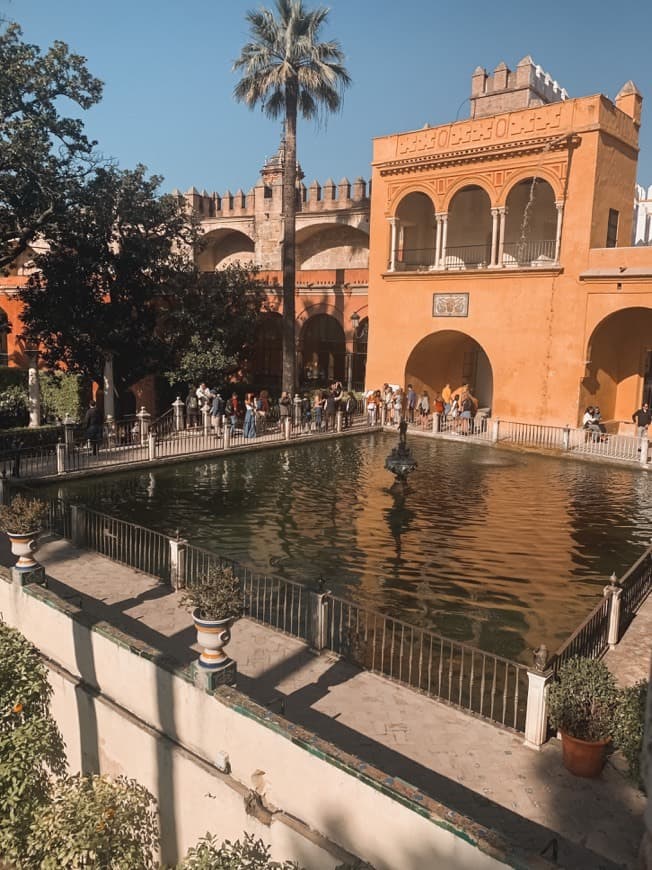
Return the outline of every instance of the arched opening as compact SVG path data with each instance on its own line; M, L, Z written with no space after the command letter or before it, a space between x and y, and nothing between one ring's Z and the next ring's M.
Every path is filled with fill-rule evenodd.
M504 266L544 266L554 262L557 215L554 191L547 181L537 178L529 178L518 182L510 191L506 201L507 208L503 262Z
M8 350L8 335L11 331L11 326L6 313L3 309L0 309L0 366L7 366L9 361Z
M434 264L435 246L434 248L435 216L433 203L426 194L419 192L413 192L404 197L399 204L396 214L398 220L396 260L395 266L397 270L416 270L425 269Z
M462 189L455 194L449 206L446 249L442 253L442 265L447 269L481 268L488 266L491 262L492 221L491 214L491 204L489 196L484 189L474 184Z
M254 353L249 365L253 382L257 388L266 388L276 390L281 387L282 363L282 315L274 313L270 313L261 318L255 330Z
M300 354L299 365L300 379L303 387L325 387L337 380L345 384L345 369L346 355L345 338L343 328L333 316L326 314L319 314L310 318L303 327L300 340Z
M367 268L369 255L369 236L367 232L344 224L316 224L298 230L296 239L297 251L296 256L297 268L305 270L336 269Z
M432 398L442 391L443 387L448 383L453 390L468 383L481 408L491 409L493 398L493 374L490 362L482 346L468 334L452 330L444 330L429 335L420 341L411 352L405 368L405 384L411 383L418 394L425 389Z
M353 344L352 375L352 389L363 392L365 383L369 322L368 317L364 317L360 322L355 330Z
M255 251L255 246L253 240L245 234L239 231L228 229L220 229L208 233L201 239L201 249L197 255L197 266L202 271L213 271L217 268L223 268L230 264L238 261L243 263L250 262L253 258Z
M599 405L602 420L630 421L633 412L645 401L652 403L652 308L637 307L624 309L609 315L597 325L588 343L585 365L585 375L581 381L579 419L588 405Z

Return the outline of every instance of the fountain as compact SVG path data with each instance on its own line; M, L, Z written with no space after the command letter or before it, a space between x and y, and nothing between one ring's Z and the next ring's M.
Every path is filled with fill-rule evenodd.
M402 418L398 428L399 432L399 442L398 447L393 448L391 452L387 457L385 461L385 468L395 475L396 483L406 483L409 474L417 467L417 463L406 443L407 423L405 419Z

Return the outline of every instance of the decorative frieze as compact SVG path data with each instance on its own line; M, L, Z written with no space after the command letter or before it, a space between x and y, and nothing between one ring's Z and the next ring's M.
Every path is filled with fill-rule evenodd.
M433 317L467 317L469 306L469 293L433 293Z

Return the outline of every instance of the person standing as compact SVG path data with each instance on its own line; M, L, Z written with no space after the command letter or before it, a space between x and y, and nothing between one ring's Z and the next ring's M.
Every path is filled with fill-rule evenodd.
M226 413L230 421L230 429L231 435L235 433L240 413L239 403L237 394L234 392L231 397L226 406Z
M279 417L281 432L285 432L285 421L289 420L291 411L292 402L287 391L283 391L279 401Z
M351 392L348 392L343 402L343 428L349 428L352 424L353 417L355 413L355 408L356 404L355 399Z
M216 392L212 404L210 411L212 426L216 435L220 435L222 430L225 405L224 401L219 392Z
M325 428L327 432L330 428L333 432L336 427L336 422L337 404L334 390L332 389L327 392L324 405L325 413Z
M647 437L649 427L652 420L652 416L648 403L644 402L641 408L634 412L632 416L632 421L636 423L638 432L637 433L639 437Z
M408 416L408 422L413 423L415 422L414 418L417 401L417 395L412 384L408 384L406 396L406 400Z
M194 387L190 386L185 402L186 410L186 414L187 428L194 428L198 426L199 410L199 401Z
M426 427L430 412L430 399L427 390L423 390L422 396L419 401L419 405L420 419L422 428Z
M443 388L441 394L442 399L444 404L444 419L448 416L451 408L452 392L450 385L451 384L447 382Z
M98 455L98 446L102 436L103 415L97 406L95 400L91 400L87 411L84 418L84 425L86 429L87 437L91 445L93 455Z
M243 428L243 436L248 439L256 437L256 405L255 398L253 393L247 393L245 400L245 414Z

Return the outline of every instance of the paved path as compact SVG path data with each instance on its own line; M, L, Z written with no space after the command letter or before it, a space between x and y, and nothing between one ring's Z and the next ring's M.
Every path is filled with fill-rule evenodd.
M624 636L620 642L614 649L607 652L604 661L615 676L620 686L629 686L641 680L650 679L652 659L652 595L649 595L627 629Z
M559 743L551 740L540 753L523 748L521 737L434 701L376 675L361 671L333 657L313 654L303 643L243 618L235 625L229 651L239 664L239 688L256 700L369 763L414 785L446 805L499 832L523 848L540 853L555 837L559 844L559 865L577 870L636 866L635 856L642 836L643 796L628 785L617 762L609 762L599 781L576 779L562 768ZM68 542L56 540L42 546L38 554L50 578L49 588L125 631L185 664L193 659L194 632L188 614L178 607L178 595L152 578L93 554L75 550Z

